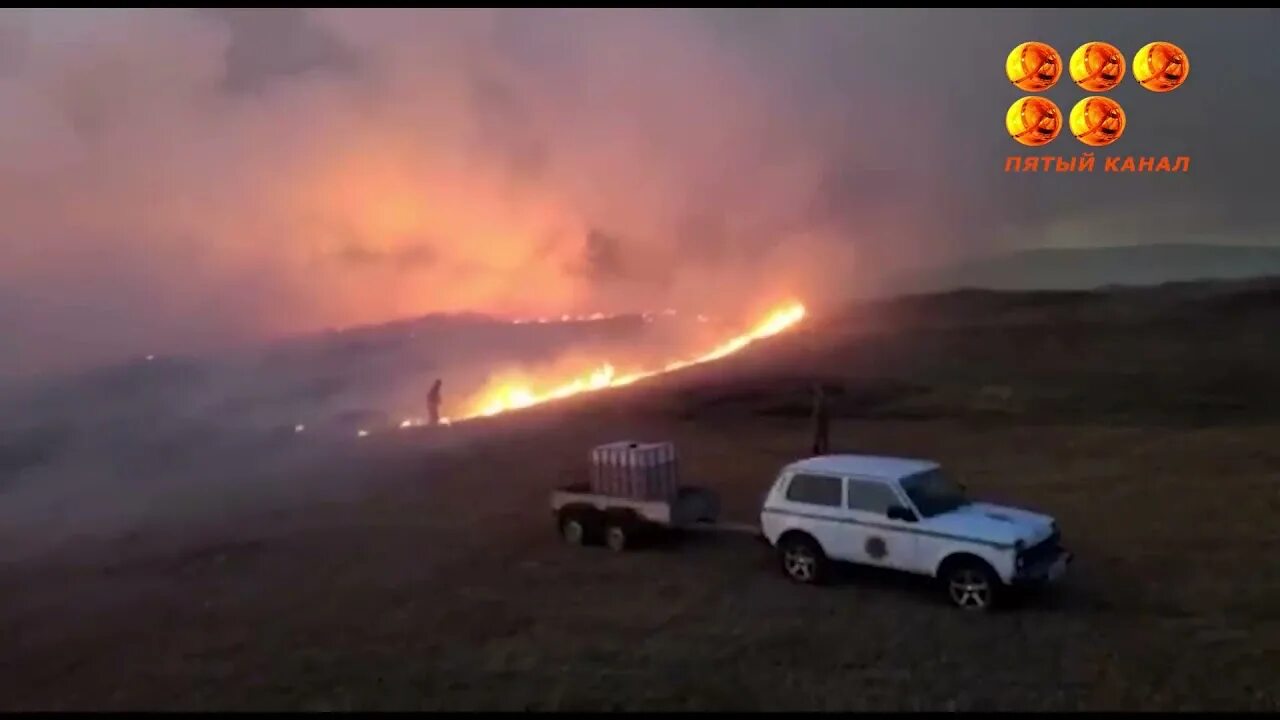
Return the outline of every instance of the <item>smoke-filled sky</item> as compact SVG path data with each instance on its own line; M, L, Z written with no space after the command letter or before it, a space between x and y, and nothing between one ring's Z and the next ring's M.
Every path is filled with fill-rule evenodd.
M448 310L528 314L673 307L749 312L786 294L817 302L873 285L892 270L1008 248L1165 242L1274 243L1276 211L1268 180L1280 56L1272 50L1278 25L1275 11L890 11L0 10L0 374L58 368L141 353L193 350L270 336ZM1018 94L1003 77L1003 60L1014 44L1040 39L1068 54L1081 42L1106 39L1131 54L1151 39L1171 40L1188 51L1192 68L1187 85L1165 96L1144 92L1129 79L1113 93L1129 113L1130 127L1114 153L1192 156L1191 173L1174 175L1006 176L1002 159L1021 150L1003 131L1004 112ZM1048 93L1065 110L1083 95L1067 78ZM1072 156L1086 149L1065 134L1050 148Z

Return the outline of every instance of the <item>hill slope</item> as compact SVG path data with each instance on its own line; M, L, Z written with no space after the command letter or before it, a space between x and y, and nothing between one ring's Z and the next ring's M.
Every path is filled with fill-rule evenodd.
M1280 274L1280 246L1225 246L1202 244L1168 244L1121 246L1094 248L1049 248L1028 250L979 258L916 275L906 280L909 290L932 291L967 287L1014 290L1035 289L1086 289L1112 285L1151 285L1174 281L1245 278Z

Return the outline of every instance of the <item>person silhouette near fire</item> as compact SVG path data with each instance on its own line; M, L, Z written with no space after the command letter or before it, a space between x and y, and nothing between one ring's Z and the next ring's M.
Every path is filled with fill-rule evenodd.
M812 415L814 432L812 451L813 456L824 455L830 453L829 430L829 411L825 388L822 383L815 382L812 386L813 404L813 411Z
M440 413L442 380L437 378L432 385L427 396L428 414L428 426L438 426L440 422Z

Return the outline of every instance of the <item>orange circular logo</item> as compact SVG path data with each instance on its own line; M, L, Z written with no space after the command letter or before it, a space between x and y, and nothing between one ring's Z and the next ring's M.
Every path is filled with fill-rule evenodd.
M1012 50L1006 59L1006 73L1010 82L1021 90L1033 92L1045 90L1053 86L1058 80L1062 72L1061 61L1057 51L1046 43L1030 41L1019 45Z
M1074 52L1069 61L1069 73L1075 83L1084 89L1093 92L1104 92L1113 88L1121 82L1125 74L1125 59L1119 49L1109 43L1101 42L1090 42L1082 45Z
M1133 62L1133 71L1135 79L1145 89L1155 92L1168 92L1182 85L1189 72L1189 60L1181 48L1171 43L1159 41L1146 44L1135 54Z
M1122 107L1112 99L1100 96L1091 96L1083 99L1074 106L1069 117L1069 122L1073 135L1083 143L1090 146L1106 146L1118 140L1125 131L1126 117Z
M1006 115L1006 128L1014 140L1026 146L1041 146L1050 142L1058 136L1062 126L1062 120L1059 108L1049 99L1037 96L1028 96L1015 101L1010 107Z

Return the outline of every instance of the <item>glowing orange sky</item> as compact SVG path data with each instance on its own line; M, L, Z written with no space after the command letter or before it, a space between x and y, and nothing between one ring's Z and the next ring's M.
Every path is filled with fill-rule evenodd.
M1163 241L1189 233L1254 242L1270 237L1265 183L1250 182L1239 164L1205 162L1175 185L1139 184L1120 191L1083 183L1049 190L984 170L1002 162L1011 145L991 110L1010 103L999 61L1025 27L1044 27L1043 15L849 10L748 14L703 10L76 10L4 9L0 17L0 331L10 340L0 370L103 360L446 311L545 314L607 312L667 306L735 313L746 303L796 292L812 305L883 280L891 269L1009 245ZM1191 81L1167 97L1144 93L1123 102L1136 116L1177 118L1144 134L1151 154L1188 153L1187 141L1218 143L1219 157L1242 157L1267 142L1266 112L1250 113L1227 134L1187 108L1201 92L1238 93L1243 105L1273 72L1261 15L1242 11L1207 23L1183 19L1178 41L1226 56L1243 46L1256 55L1235 65L1250 78L1225 85ZM1142 11L1116 12L1117 48L1141 46ZM1093 13L1055 13L1056 38L1092 33ZM919 46L959 63L959 75L920 63ZM614 247L594 258L587 242L594 232L614 238Z

